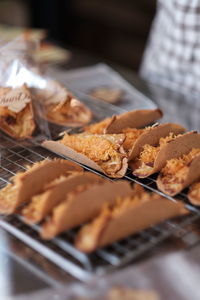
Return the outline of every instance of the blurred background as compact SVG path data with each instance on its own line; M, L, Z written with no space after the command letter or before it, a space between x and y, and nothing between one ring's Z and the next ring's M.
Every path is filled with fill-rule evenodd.
M57 0L0 0L0 25L10 25L20 27L30 27L48 29L48 40L73 51L73 49L87 53L89 55L97 57L102 60L118 64L131 69L137 71L139 67L156 7L156 0L142 0L138 1L126 0Z

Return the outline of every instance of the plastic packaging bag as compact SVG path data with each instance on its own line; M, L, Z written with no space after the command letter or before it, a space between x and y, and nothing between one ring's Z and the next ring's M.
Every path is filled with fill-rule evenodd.
M83 126L90 121L92 116L91 112L81 101L77 99L63 86L58 82L43 75L40 67L34 58L34 54L38 44L23 37L20 37L8 43L0 46L0 128L12 137L19 139L42 136L51 137L51 133L49 129L49 122L60 126L75 127Z

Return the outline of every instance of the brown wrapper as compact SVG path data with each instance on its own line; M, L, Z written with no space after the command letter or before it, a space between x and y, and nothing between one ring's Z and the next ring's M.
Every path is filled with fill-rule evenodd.
M52 213L42 227L41 236L46 239L50 239L62 232L88 221L97 216L100 211L103 204L106 203L112 203L119 196L123 197L123 196L132 194L132 190L129 183L125 181L119 181L115 183L107 181L100 184L94 184L84 188L84 186L82 191L69 194L65 201L63 201L59 206L55 207Z
M66 177L62 176L52 181L46 185L42 193L36 195L32 197L31 201L27 206L23 208L22 213L25 222L30 224L39 222L43 220L53 209L56 206L61 202L67 197L68 193L72 192L78 185L91 184L100 184L106 180L101 177L96 175L88 172L80 173L74 173Z
M164 177L160 174L157 179L157 185L160 190L165 193L171 196L174 196L179 193L185 188L189 186L189 185L193 183L200 178L200 154L198 155L192 159L191 163L187 166L187 170L185 171L186 175L184 179L180 183L176 183L176 182L171 184L171 187L165 185Z
M22 173L17 173L13 178L13 183L8 184L7 186L0 190L0 212L5 214L9 214L14 213L17 208L29 200L36 194L42 190L43 186L56 178L62 175L69 175L72 171L81 172L84 170L79 166L73 162L69 162L63 159L55 159L53 160L45 160L41 162L36 163L26 171Z
M129 205L124 206L126 199L122 199L121 203L116 202L115 206L110 209L108 208L104 208L98 217L88 224L82 227L76 237L75 246L80 250L84 252L89 253L99 248L110 244L128 236L131 234L137 233L151 226L170 218L188 213L188 211L184 208L184 204L180 202L173 202L156 194L150 196L146 193L144 191L142 197L134 199L134 195L131 201L129 199Z

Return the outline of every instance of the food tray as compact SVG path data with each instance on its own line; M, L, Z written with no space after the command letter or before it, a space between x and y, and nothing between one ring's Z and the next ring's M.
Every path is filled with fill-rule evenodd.
M171 235L185 226L192 223L200 218L200 213L198 209L188 203L185 194L182 194L178 197L185 202L186 207L190 210L191 214L174 221L168 221L156 226L150 228L127 238L119 242L114 243L110 246L98 250L91 254L86 255L78 250L73 246L74 239L77 229L71 230L47 242L39 238L38 231L39 225L30 226L23 223L22 219L18 216L1 216L0 221L0 226L32 248L65 271L80 280L85 281L89 280L95 276L99 276L109 272L113 271L117 268L125 265L139 257L153 247ZM26 170L26 166L32 164L45 158L53 158L59 156L43 148L35 142L27 142L19 143L0 132L0 150L1 155L0 176L0 188L3 188L9 181L10 177L14 176L16 172ZM129 169L125 179L131 182L137 182L142 185L148 190L163 194L156 189L155 180L154 176L144 179L139 179L133 176ZM94 117L98 115L98 119L105 117L104 104L98 108L98 113L95 112ZM106 105L108 114L116 113L117 108L114 107L109 111L108 107L113 107ZM98 174L98 172L84 166L83 167L87 170L94 172ZM165 195L170 201L174 201L174 199ZM95 102L93 104L93 110L95 110ZM110 179L101 174L104 178Z

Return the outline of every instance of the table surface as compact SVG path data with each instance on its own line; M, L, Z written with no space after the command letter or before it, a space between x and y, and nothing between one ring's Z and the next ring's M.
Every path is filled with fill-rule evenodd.
M92 287L96 289L97 294L115 285L123 285L139 289L153 289L160 295L160 299L191 299L193 300L200 299L200 292L198 288L200 273L200 255L199 236L200 232L198 228L200 224L196 222L195 226L190 227L191 232L182 238L184 231L179 233L176 237L173 236L158 246L149 253L133 264L104 278L101 283L93 283ZM1 294L0 299L27 299L28 294L30 299L67 299L67 287L74 286L73 288L84 289L87 291L91 289L91 284L83 285L73 278L42 258L37 253L3 230L1 230L0 249L0 288ZM190 130L200 130L200 101L194 97L156 85L145 82L138 77L135 73L130 70L112 64L110 65L139 90L156 103L165 113L164 121L180 123ZM87 66L95 63L98 61L86 55L81 56L79 52L75 52L68 63L49 67L48 70L49 74L55 74L55 78L60 74L64 74L66 70L73 68ZM29 262L36 257L39 264L42 263L47 273L52 275L52 282L47 280L34 270ZM57 287L53 286L55 279L58 283Z

